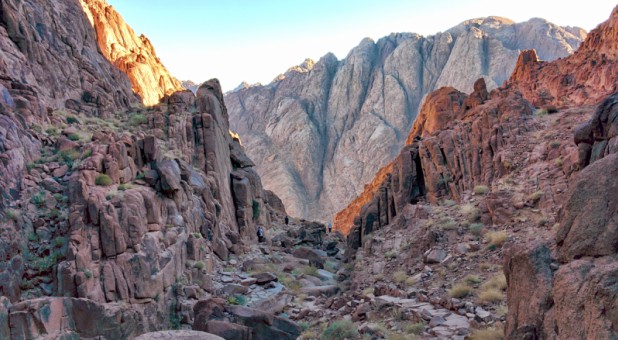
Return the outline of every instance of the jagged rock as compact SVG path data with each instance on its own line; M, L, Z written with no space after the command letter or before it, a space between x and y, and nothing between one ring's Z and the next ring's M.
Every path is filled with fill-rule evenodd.
M225 338L217 335L205 332L198 331L180 330L168 330L166 331L162 331L147 333L141 335L135 338L135 340L156 340L160 339L165 340L165 339L174 340L176 339L181 340L224 340ZM243 340L246 338L238 338Z
M236 322L252 328L252 339L260 340L281 339L285 339L293 340L297 338L302 331L301 327L294 322L290 320L267 313L259 310L241 306L226 306L226 311L230 313L236 320Z
M448 254L445 250L436 248L429 250L425 255L425 263L429 264L433 264L440 263L446 258Z
M320 269L324 268L325 259L319 254L317 250L306 247L299 247L293 251L292 255L295 257L309 260L310 265L314 266Z
M228 322L215 320L207 321L204 325L199 326L199 329L219 336L225 339L252 340L252 332L251 328L237 324Z
M517 61L519 50L536 48L542 59L549 60L567 56L576 49L585 36L583 30L563 28L541 19L533 19L519 24L504 18L489 17L469 20L442 33L426 37L410 33L395 33L375 41L366 38L340 62L333 54L324 55L318 62L307 62L304 66L293 68L268 85L243 87L226 95L226 102L229 106L232 130L239 133L266 186L281 197L291 215L332 222L332 216L347 205L374 177L378 170L396 156L403 145L424 96L442 86L452 86L463 92L474 91L473 83L482 76L490 91L507 80Z
M256 283L260 285L264 285L270 282L277 282L278 280L277 276L271 273L265 272L263 273L258 273L258 274L252 276L256 279Z

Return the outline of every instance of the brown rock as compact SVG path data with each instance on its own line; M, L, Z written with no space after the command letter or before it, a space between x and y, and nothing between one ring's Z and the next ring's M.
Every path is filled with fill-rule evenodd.
M205 323L201 328L205 331L219 336L225 339L252 340L252 333L251 328L237 324L232 323L223 321L212 320Z
M256 283L260 285L264 285L270 282L277 282L278 280L277 276L271 273L266 272L264 273L260 273L253 275L254 276L252 277L256 279Z
M222 337L212 333L203 332L199 331L177 330L165 330L167 331L162 331L147 333L141 335L135 338L135 340L156 340L160 339L165 340L165 339L174 340L223 340L228 338ZM238 338L243 340L246 338Z

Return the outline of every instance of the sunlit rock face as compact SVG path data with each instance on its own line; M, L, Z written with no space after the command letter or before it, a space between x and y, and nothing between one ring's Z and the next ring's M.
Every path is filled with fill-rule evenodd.
M581 29L559 27L540 18L517 24L505 18L489 17L466 21L448 31L427 37L409 33L392 34L377 41L365 39L342 60L329 53L316 62L308 61L287 71L268 85L242 86L226 95L232 130L239 133L266 186L281 197L290 213L300 217L330 221L335 213L347 205L373 178L377 171L397 154L405 142L422 100L428 92L443 86L452 86L466 93L472 92L474 81L483 76L490 91L508 79L517 61L519 50L535 48L541 59L550 60L566 56L573 52L587 34Z
M166 95L182 89L180 82L171 76L156 54L153 46L147 37L143 35L138 36L125 22L118 12L103 0L80 0L83 9L96 32L97 43L103 55L129 77L134 92L140 96L145 105L153 105Z

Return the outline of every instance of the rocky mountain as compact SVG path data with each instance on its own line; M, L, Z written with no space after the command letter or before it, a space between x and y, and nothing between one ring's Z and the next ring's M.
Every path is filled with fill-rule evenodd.
M353 289L360 290L380 286L371 277L393 275L393 283L379 294L421 296L432 304L456 311L481 325L493 320L506 321L505 333L497 327L485 330L496 337L505 336L509 339L610 339L618 336L614 309L618 302L615 279L618 269L616 241L618 236L614 197L616 158L614 117L618 114L616 78L618 63L618 10L616 6L608 20L592 31L574 55L551 62L540 62L534 49L522 52L509 82L489 92L482 78L477 81L471 94L467 95L451 87L442 88L428 95L401 153L384 168L359 198L337 215L336 227L348 233L348 255L358 268L370 268L359 274L353 272ZM431 318L432 334L446 337L460 334L460 326ZM491 262L504 262L503 284L490 280L478 287L487 277ZM396 280L395 270L403 271L403 280ZM408 285L422 290L401 291ZM506 307L498 306L505 297L502 291L506 292ZM409 274L413 279L404 282Z
M255 248L257 224L269 231L274 221L283 225L284 206L276 196L265 190L238 140L230 136L228 116L219 82L215 79L203 83L195 94L187 90L170 93L174 88L145 37L137 39L115 11L100 1L77 1L8 0L0 2L0 203L0 339L83 338L129 339L150 331L191 326L197 300L222 291L220 271L228 259ZM156 105L144 107L132 90L143 95L144 102L157 101ZM282 321L291 335L297 333L298 325ZM277 328L259 324L267 330Z
M551 60L568 56L575 50L586 35L582 29L556 26L540 18L517 24L505 18L489 17L466 21L444 32L426 37L410 33L393 34L376 41L365 39L342 60L329 53L316 62L309 60L298 66L291 68L268 85L246 86L226 94L232 130L238 132L266 187L281 197L291 215L327 221L363 190L364 185L370 182L378 170L392 159L403 146L423 98L430 92L443 86L452 86L464 92L471 91L475 80L483 76L490 91L508 79L517 61L519 50L535 48L542 59Z
M97 42L101 52L105 58L111 62L128 76L131 82L133 91L141 97L144 105L155 105L165 96L182 89L180 83L172 77L156 55L154 48L148 38L143 35L137 36L132 28L128 26L118 12L103 0L80 0L81 5L89 21L95 29Z

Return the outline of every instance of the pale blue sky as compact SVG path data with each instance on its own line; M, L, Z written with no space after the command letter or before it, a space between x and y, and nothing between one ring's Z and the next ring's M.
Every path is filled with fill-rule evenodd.
M220 79L224 90L232 89L242 81L267 83L291 66L299 64L307 57L316 60L328 52L333 52L340 60L365 37L378 39L392 32L412 32L427 35L446 30L467 19L492 15L503 16L519 22L534 17L541 17L560 25L580 26L588 31L608 18L616 0L593 0L573 2L550 0L519 0L515 1L483 0L326 0L305 1L280 0L108 0L138 34L144 34L152 41L161 60L175 77L200 82L215 77Z

